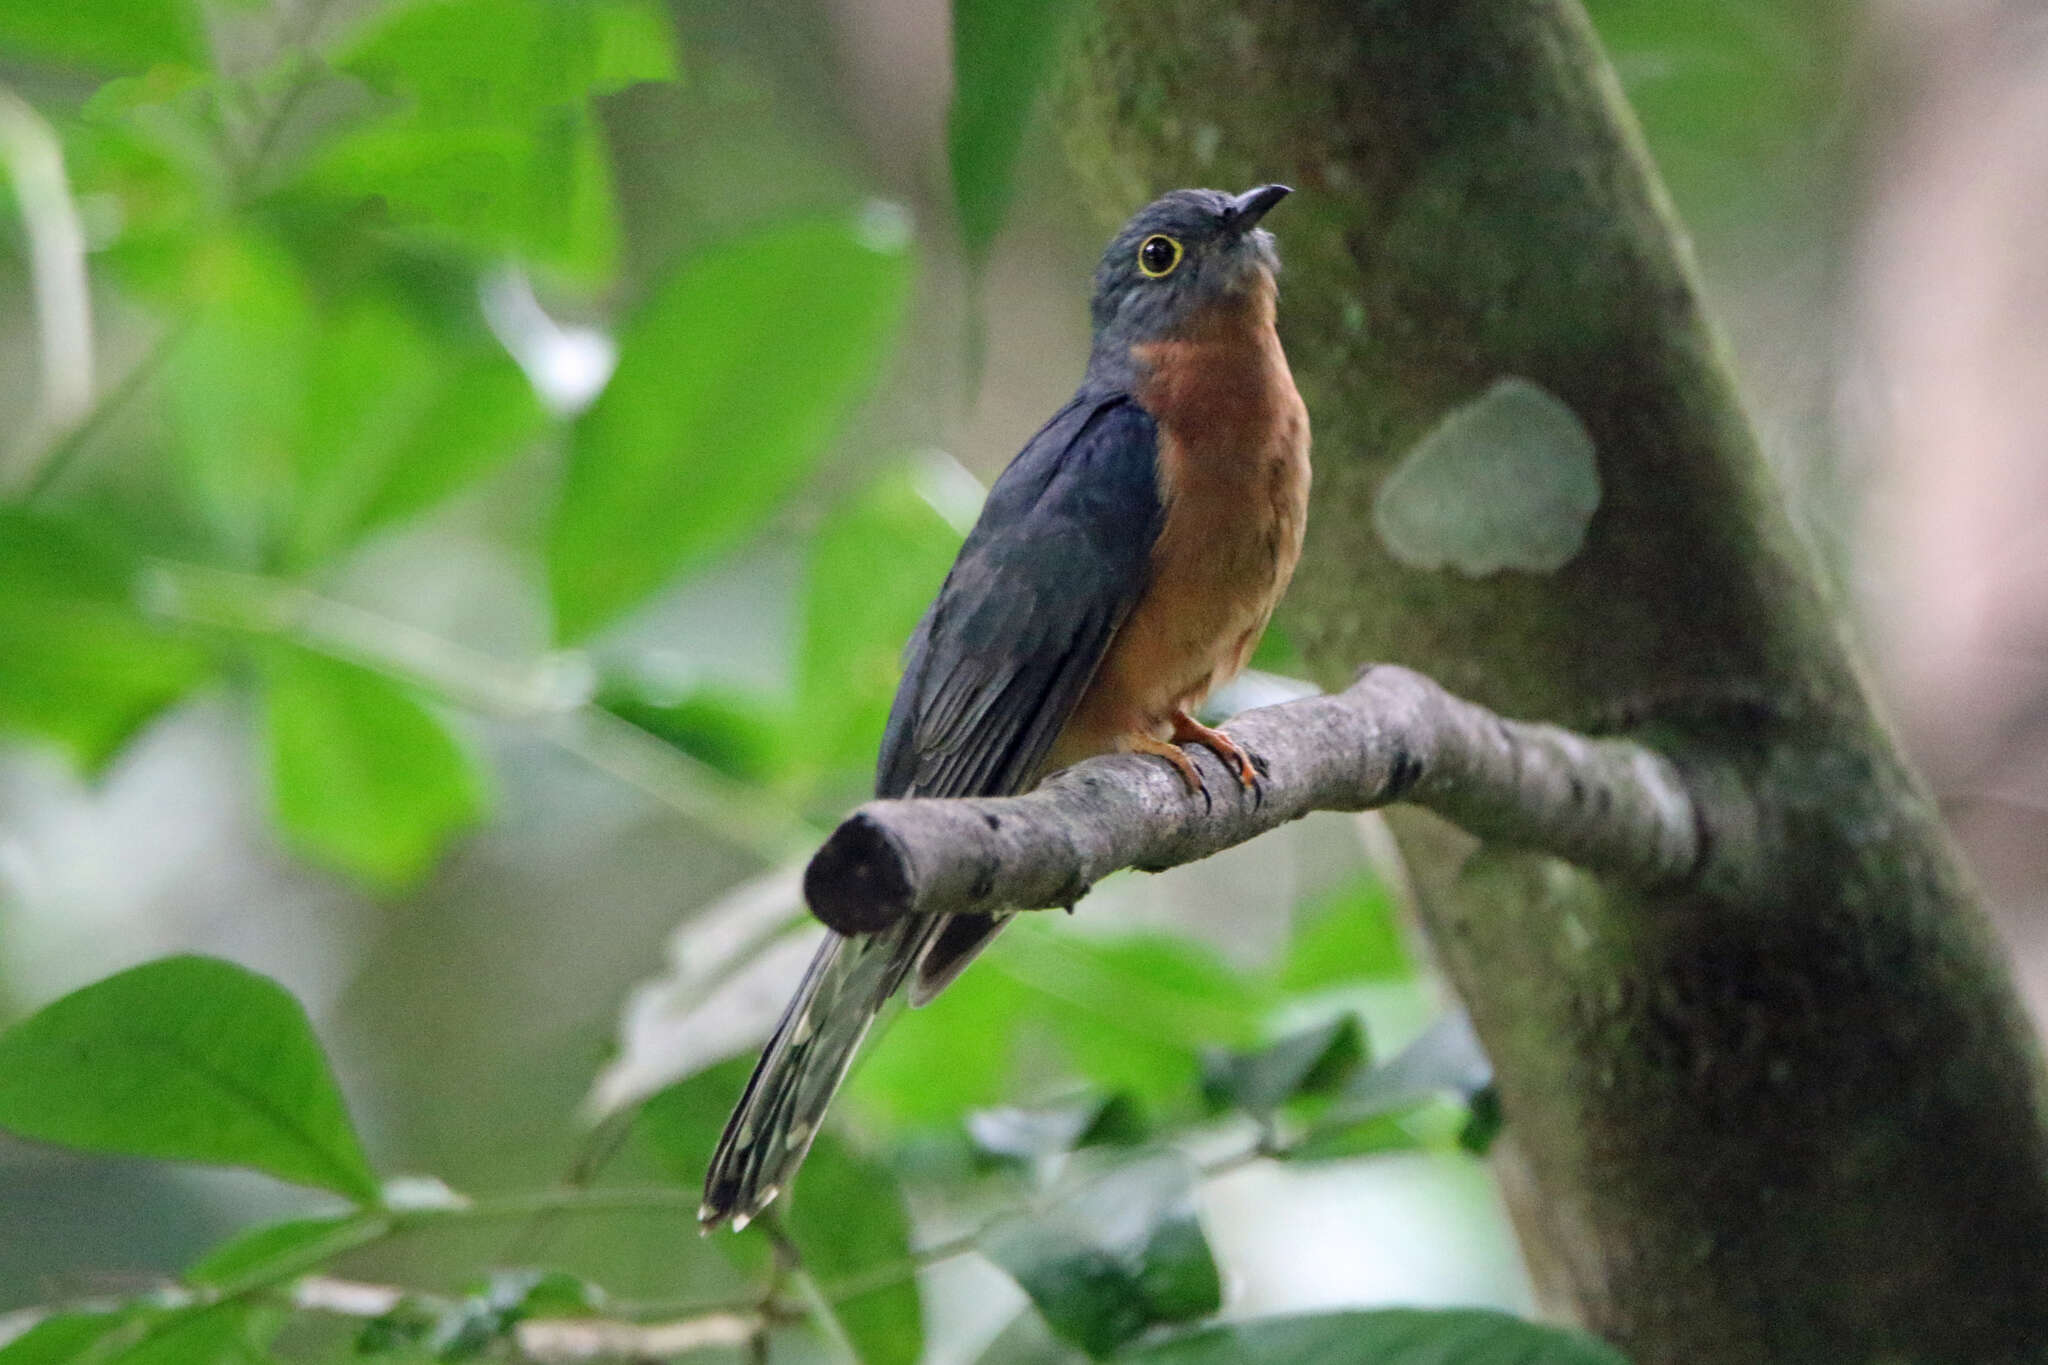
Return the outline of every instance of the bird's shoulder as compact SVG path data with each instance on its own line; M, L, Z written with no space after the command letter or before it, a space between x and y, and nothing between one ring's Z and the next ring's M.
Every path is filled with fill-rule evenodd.
M1043 613L1043 627L1059 631L1067 617L1104 599L1119 600L1133 587L1165 518L1159 480L1159 428L1150 413L1128 392L1083 389L1031 439L996 481L935 605L935 626L949 623L973 636L984 636L989 618L1006 620L1022 612Z
M994 482L976 525L963 546L962 560L1006 534L1081 507L1107 507L1123 501L1138 511L1157 499L1158 423L1134 395L1124 390L1083 388L1039 429Z

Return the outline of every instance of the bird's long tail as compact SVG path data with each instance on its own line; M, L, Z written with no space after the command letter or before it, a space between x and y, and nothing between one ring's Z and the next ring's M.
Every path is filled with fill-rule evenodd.
M916 916L877 934L850 938L833 933L821 947L768 1042L711 1158L699 1220L707 1230L729 1219L741 1228L773 1200L804 1160L825 1111L871 1024L929 945L938 917Z

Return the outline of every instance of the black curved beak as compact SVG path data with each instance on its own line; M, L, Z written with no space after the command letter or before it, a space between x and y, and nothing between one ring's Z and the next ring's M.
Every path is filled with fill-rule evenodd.
M1232 198L1226 214L1230 227L1239 232L1249 231L1275 206L1292 192L1291 187L1281 184L1266 184Z

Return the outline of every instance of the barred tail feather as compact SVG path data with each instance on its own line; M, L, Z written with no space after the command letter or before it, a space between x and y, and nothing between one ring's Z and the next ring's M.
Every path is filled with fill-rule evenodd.
M713 1154L698 1219L706 1231L728 1220L742 1228L774 1199L802 1163L825 1112L872 1023L928 946L939 923L931 917L916 917L875 935L850 938L834 934L822 945L767 1044Z

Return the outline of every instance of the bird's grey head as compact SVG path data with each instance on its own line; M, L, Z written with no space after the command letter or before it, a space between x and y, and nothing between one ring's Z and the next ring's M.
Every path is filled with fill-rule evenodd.
M1108 245L1096 272L1091 310L1098 359L1122 358L1135 345L1184 334L1206 307L1242 295L1279 269L1272 235L1258 226L1263 216L1291 192L1286 185L1268 184L1235 196L1206 188L1171 191L1139 211Z

